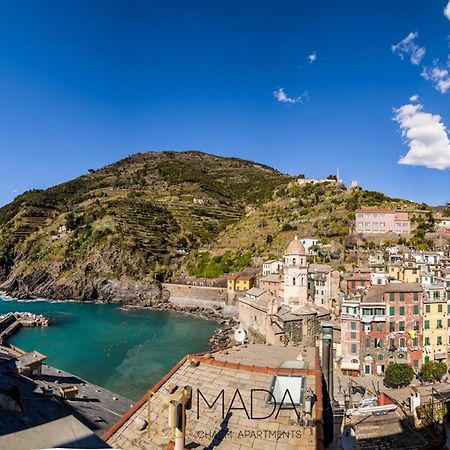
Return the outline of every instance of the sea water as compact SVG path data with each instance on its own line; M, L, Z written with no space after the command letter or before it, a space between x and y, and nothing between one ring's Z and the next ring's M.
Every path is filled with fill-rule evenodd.
M208 350L208 341L218 324L214 322L166 311L146 311L140 310L122 311L119 305L74 302L20 301L0 298L0 314L18 311L25 311L43 315L51 320L52 324L48 327L21 328L7 341L27 351L36 350L46 355L48 364L64 370L133 400L137 400L143 395L175 364L186 354Z

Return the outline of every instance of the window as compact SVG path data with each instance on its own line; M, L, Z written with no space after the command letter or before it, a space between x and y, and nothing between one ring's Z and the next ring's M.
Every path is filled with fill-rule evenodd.
M419 331L419 321L414 321L413 329L417 331L418 329Z
M443 308L441 303L440 305L439 303L438 308L438 312L441 313L442 313Z
M378 355L378 360L381 361L383 360L383 355L384 354L380 353Z
M442 329L443 328L442 321L443 320L439 319L437 321L437 327L438 329Z
M352 320L351 325L351 330L356 330L356 322L353 322Z
M425 320L424 323L424 327L425 329L429 329L430 327L430 322L429 320Z
M404 339L403 337L399 339L399 345L400 347L405 348L405 337Z
M394 332L395 330L395 322L389 322L389 330L390 332Z
M426 363L430 361L430 357L429 356L425 356L424 361L425 359L425 363Z
M351 339L356 339L356 333L355 332L351 332Z
M371 338L366 338L365 340L365 344L366 348L370 348L370 342L371 344L370 339Z
M418 305L414 305L413 308L413 312L415 315L419 314L419 307Z
M419 341L418 337L415 337L413 340L413 346L418 347L419 343Z
M395 299L395 293L391 292L390 295L389 299L390 301L394 301Z
M296 284L296 279L294 278L293 277L292 282L293 286L297 285Z
M405 295L402 291L400 294L400 301L405 301Z
M416 301L420 300L419 299L419 293L417 292L415 292L413 296L413 300Z
M399 331L405 331L405 322L403 321L399 321Z
M355 344L351 344L351 353L357 353L357 345Z
M425 345L428 346L430 345L430 339L429 337L425 337L424 342Z
M390 307L390 316L395 316L395 307Z
M376 338L374 342L374 347L377 348L381 348L381 339L377 338Z
M430 305L425 305L425 311L426 313L430 313Z
M405 314L405 308L404 306L400 306L399 309L399 314L402 316L406 315Z
M381 323L377 323L377 332L382 332L382 325Z
M437 339L436 344L438 345L442 345L442 336L437 336Z

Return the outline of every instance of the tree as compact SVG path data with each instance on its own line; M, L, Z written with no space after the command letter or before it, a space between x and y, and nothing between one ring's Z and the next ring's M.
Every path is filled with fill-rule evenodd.
M447 367L445 363L438 361L428 361L422 365L420 373L421 376L425 381L432 382L440 381L447 371Z
M385 377L384 381L387 386L392 387L401 387L408 386L414 378L414 372L411 366L405 364L391 363L387 368L385 373Z

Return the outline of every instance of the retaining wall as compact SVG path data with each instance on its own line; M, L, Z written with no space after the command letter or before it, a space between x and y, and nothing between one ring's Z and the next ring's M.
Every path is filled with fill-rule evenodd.
M230 304L228 292L226 288L185 285L177 284L163 283L162 287L170 293L169 302L179 306L215 307L219 306L223 308L223 313L227 315L233 315L237 314L237 306Z

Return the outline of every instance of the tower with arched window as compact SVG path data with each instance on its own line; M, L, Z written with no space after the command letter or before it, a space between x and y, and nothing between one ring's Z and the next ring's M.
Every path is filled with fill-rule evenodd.
M284 304L291 306L301 305L305 305L307 301L308 271L306 249L296 235L289 244L285 252L284 259Z

